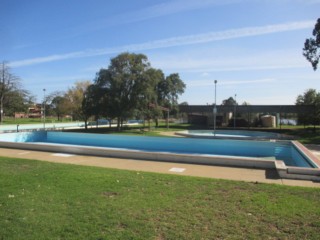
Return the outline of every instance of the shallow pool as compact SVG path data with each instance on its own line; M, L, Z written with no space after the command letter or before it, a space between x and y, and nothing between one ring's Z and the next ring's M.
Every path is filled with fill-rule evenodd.
M259 139L282 139L283 135L277 133L267 132L257 131L235 130L188 130L184 131L176 132L177 135L187 136L187 137L208 138L214 138L221 139L219 138L234 139L254 139L252 140Z

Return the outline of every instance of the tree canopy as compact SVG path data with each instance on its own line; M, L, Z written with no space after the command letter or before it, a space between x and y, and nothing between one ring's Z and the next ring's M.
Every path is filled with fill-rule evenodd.
M20 78L13 74L12 71L7 62L1 62L0 65L0 124L3 120L3 114L10 115L14 115L15 112L25 111L29 104L32 98L26 90L22 89L21 84Z
M312 34L314 37L315 38L310 38L306 39L303 50L303 54L306 58L311 64L314 70L316 70L319 62L320 56L320 18L319 18L316 23L314 28Z
M229 98L222 101L222 105L226 105L231 106L238 105L238 104L234 98L233 97L229 97Z
M82 110L82 104L84 97L86 91L90 84L90 81L78 81L71 87L66 92L58 91L54 92L47 96L45 101L48 105L46 109L47 114L52 115L50 114L56 115L59 121L63 115L67 115L71 116L73 120L80 120L84 118Z
M152 68L147 56L142 54L128 53L123 53L111 59L109 67L100 70L96 75L94 82L85 93L85 97L82 103L82 110L88 119L89 115L102 116L113 119L117 117L118 130L123 120L133 116L142 115L147 119L154 118L161 115L162 110L156 106L163 106L173 108L178 102L178 96L184 93L185 85L177 73L171 74L166 78L161 70Z
M304 92L304 94L298 96L296 100L296 105L313 105L315 106L315 110L316 111L305 114L299 114L298 117L298 123L306 125L311 124L315 125L319 122L320 106L320 93L315 90L317 89L309 89Z

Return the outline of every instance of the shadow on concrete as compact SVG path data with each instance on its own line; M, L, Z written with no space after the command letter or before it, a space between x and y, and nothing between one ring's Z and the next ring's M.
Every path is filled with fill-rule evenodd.
M265 174L266 179L280 179L280 177L275 169L266 169Z

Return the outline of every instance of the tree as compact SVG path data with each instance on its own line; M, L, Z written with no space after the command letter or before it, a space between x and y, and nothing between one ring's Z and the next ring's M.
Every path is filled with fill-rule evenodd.
M2 62L1 64L0 62L0 122L1 124L3 120L4 106L4 102L9 100L9 93L11 93L20 89L20 79L12 73L10 68L6 62Z
M56 115L59 121L61 120L62 116L68 114L69 106L68 101L66 98L65 93L60 91L56 91L47 96L45 102L50 102L50 103L46 109L46 113L48 110L50 116L51 115Z
M314 27L312 34L315 38L310 38L306 39L303 50L303 54L306 58L311 64L314 70L316 70L319 62L320 56L320 17Z
M232 106L237 105L238 105L238 104L234 98L233 97L229 97L229 98L222 101L222 105Z
M158 98L158 87L159 83L165 79L165 77L163 71L159 69L150 68L147 71L148 82L144 92L140 99L140 106L141 104L140 113L141 111L143 115L149 122L149 128L150 126L150 119L154 119L156 123L156 126L158 126L158 118L160 118L163 114L161 103Z
M9 116L13 116L17 112L27 112L28 107L34 102L28 91L20 89L16 89L11 91L6 94L6 98L4 99L3 104L4 109L6 109L6 115Z
M64 106L66 109L66 113L68 113L72 115L73 120L78 120L83 119L82 110L82 104L84 96L85 93L90 84L91 84L90 81L78 81L80 82L76 82L74 86L68 89L68 90L64 96L64 97L66 101L64 101Z
M299 95L296 100L296 105L311 105L315 106L315 111L310 113L298 114L298 123L306 125L311 124L315 125L320 122L319 121L320 100L320 93L319 93L314 89L309 89L305 91L303 95Z
M87 130L87 125L88 121L91 116L95 116L96 120L97 120L99 115L103 113L105 108L101 106L105 106L105 103L102 102L106 100L102 97L102 91L95 84L91 84L87 89L84 94L84 97L82 103L82 109L83 119L85 122L85 127ZM111 125L111 120L110 123Z
M122 122L126 117L130 116L139 104L141 100L141 96L144 96L146 88L148 88L148 77L146 72L151 67L147 57L143 54L123 53L112 59L108 69L101 69L95 80L95 84L105 92L102 96L108 110L107 112L117 118L117 126L119 131Z
M133 117L142 117L149 120L153 118L156 119L162 115L164 107L168 107L173 105L177 105L178 96L184 92L185 86L178 74L172 74L166 78L161 70L152 68L148 59L144 54L123 53L111 59L109 67L100 70L96 75L94 82L88 91L82 104L82 108L85 113L87 118L93 114L103 116L109 119L117 118L117 128L120 130L123 120Z
M158 102L162 105L168 108L170 108L173 113L177 112L178 108L178 96L184 93L184 91L186 87L185 83L181 80L179 74L177 73L173 73L166 77L166 78L159 82L158 87Z

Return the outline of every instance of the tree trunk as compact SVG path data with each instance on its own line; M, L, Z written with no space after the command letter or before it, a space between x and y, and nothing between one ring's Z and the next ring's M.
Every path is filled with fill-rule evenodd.
M3 120L3 99L0 99L0 124L2 124Z
M86 117L84 121L85 121L85 130L89 129L88 128L88 119Z
M117 131L120 131L120 117L117 117Z

